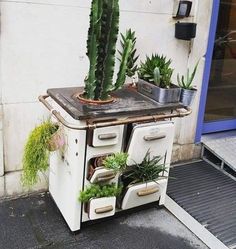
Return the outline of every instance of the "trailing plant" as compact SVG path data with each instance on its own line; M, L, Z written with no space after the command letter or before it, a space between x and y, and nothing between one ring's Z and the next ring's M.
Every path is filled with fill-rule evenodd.
M49 157L48 142L51 137L58 129L58 125L49 121L45 121L34 129L32 131L29 135L28 139L24 148L24 152L22 161L23 167L22 181L23 185L27 186L31 186L37 183L38 177L38 172L43 172L47 170L49 166Z
M198 61L194 68L193 72L192 72L190 76L190 71L188 67L187 72L186 78L183 74L181 77L181 78L180 80L180 76L181 75L177 74L177 80L180 87L184 89L191 90L194 88L192 85L194 77L195 77L199 63L199 61Z
M171 78L174 70L170 67L172 61L170 59L168 60L164 55L160 56L157 54L152 54L152 56L150 57L146 56L146 61L141 63L139 70L139 77L144 80L149 82L162 88L169 88L171 84Z
M92 0L90 18L90 27L88 32L87 47L87 54L90 64L88 75L85 80L85 91L83 97L92 100L107 100L111 91L121 88L125 80L125 75L127 68L127 62L132 50L132 39L126 39L124 43L124 47L121 58L120 69L118 73L116 82L113 86L113 80L115 61L116 46L119 30L119 0Z
M111 169L115 171L116 172L123 172L126 168L126 163L128 158L128 154L126 153L120 152L122 153L117 153L113 155L106 157L104 161L103 162L103 166L107 169Z
M133 31L130 29L128 29L125 34L121 34L121 46L124 52L125 47L126 47L125 45L128 40L131 40L132 42L132 48L130 54L128 58L127 64L126 75L129 77L133 77L137 71L138 69L138 65L136 64L139 57L139 56L136 55L137 49L136 51L135 45L136 47L136 43L137 37L136 39L135 31ZM119 51L118 51L121 56L123 52Z
M91 199L94 198L111 197L120 195L121 191L122 191L122 187L117 187L115 183L111 184L105 185L101 185L95 184L88 186L85 190L80 192L79 199L80 202L87 202Z
M127 178L128 178L132 179L132 183L142 183L152 181L156 182L157 179L166 172L165 164L161 163L162 157L160 156L155 156L151 158L150 154L150 150L148 150L143 160L140 164L136 163L135 164L133 169L132 170L132 171L127 174Z

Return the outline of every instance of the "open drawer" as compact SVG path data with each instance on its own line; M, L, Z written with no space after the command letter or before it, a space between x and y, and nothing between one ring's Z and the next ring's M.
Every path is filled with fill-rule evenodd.
M90 182L93 183L103 183L105 182L114 183L112 182L117 183L118 181L118 175L113 171L115 170L110 170L106 169L103 167L98 167L100 168L96 168L91 178L90 177Z
M160 197L163 192L164 188L167 183L167 179L163 179L156 182L152 182L139 184L132 185L128 188L126 193L123 199L121 207L124 210L151 203L159 200Z
M107 217L112 216L115 214L116 201L116 197L105 197L103 198L91 199L88 204L88 208L87 206L88 211L88 215L90 220L94 220L103 218Z
M163 156L163 162L164 160L164 156L166 160L167 158L166 164L170 163L170 156L171 156L174 137L174 122L160 122L158 123L138 124L133 128L127 148L127 150L129 157L127 161L127 165L130 166L134 164L134 162L141 163L146 154L149 149L151 156Z
M94 147L101 147L115 145L122 141L123 137L123 126L121 125L117 126L115 126L102 128L98 128L94 129L91 139L90 145Z

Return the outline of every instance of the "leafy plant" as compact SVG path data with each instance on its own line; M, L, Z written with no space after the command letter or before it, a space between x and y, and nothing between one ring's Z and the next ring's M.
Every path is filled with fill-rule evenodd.
M126 153L116 153L116 154L106 157L104 161L103 160L103 165L105 168L114 170L116 172L122 172L124 171L126 167L126 163L128 158L128 154Z
M186 78L183 74L181 77L181 78L180 80L180 76L178 73L177 77L177 80L180 87L184 89L191 90L193 89L192 82L193 84L193 80L196 74L197 69L199 64L199 61L198 61L194 68L193 72L192 72L190 76L190 71L188 67L187 72Z
M157 54L152 54L152 56L150 57L146 56L146 61L141 63L139 70L139 77L144 80L163 88L169 88L171 84L171 78L174 70L170 67L172 61L170 59L168 60L164 55L160 56Z
M153 156L155 157L151 158L150 153L150 151L148 150L143 160L139 165L137 162L132 170L132 171L127 174L127 178L129 178L133 180L132 183L142 183L150 181L154 181L155 182L160 176L162 174L165 172L166 172L165 164L161 163L162 157L158 156Z
M80 202L87 202L92 198L96 198L109 197L121 195L120 194L122 190L122 187L117 187L114 182L113 184L103 185L94 184L90 186L85 190L80 192L79 199Z
M125 39L124 46L121 58L120 69L118 73L116 82L113 86L113 80L115 61L116 46L119 30L119 0L92 0L90 18L90 27L88 32L87 49L87 55L90 62L89 73L85 80L85 91L83 97L94 100L105 100L109 99L109 93L122 87L125 80L125 75L127 68L127 62L132 50L132 39Z
M136 56L136 53L137 51L135 47L137 38L136 39L135 31L133 31L130 29L128 29L125 34L121 34L121 45L124 52L125 47L126 47L125 45L128 40L131 40L132 42L132 48L130 54L128 58L127 64L126 75L130 77L133 77L137 71L138 70L138 66L136 65L137 59L138 61L139 56ZM122 52L119 51L119 53L122 57Z
M49 165L48 160L49 162L49 151L47 146L48 142L51 137L58 129L58 125L49 121L45 121L34 129L32 131L29 135L28 139L24 148L24 152L22 161L23 165L22 183L26 186L31 186L37 183L38 177L38 172L43 172L47 170Z

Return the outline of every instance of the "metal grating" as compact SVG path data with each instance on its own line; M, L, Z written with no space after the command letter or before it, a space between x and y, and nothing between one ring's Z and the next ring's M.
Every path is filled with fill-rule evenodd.
M236 249L236 181L227 176L204 161L202 161L175 167L171 169L170 174L171 177L169 181L168 190L168 195L179 205L222 242L231 249Z

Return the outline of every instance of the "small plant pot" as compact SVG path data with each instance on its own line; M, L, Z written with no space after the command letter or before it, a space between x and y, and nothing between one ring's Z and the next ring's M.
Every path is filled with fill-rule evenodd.
M124 210L151 203L159 200L160 197L162 192L163 184L158 182L150 182L146 183L134 184L128 186L122 202L121 208Z
M191 106L195 98L197 91L197 89L192 89L190 90L186 89L182 89L181 91L180 102L185 106Z
M175 36L177 39L186 40L190 40L196 37L196 33L197 25L196 23L177 22L175 25Z
M65 145L65 139L63 129L60 125L58 129L53 135L52 135L48 142L47 147L48 145L48 150L51 152L55 151L61 148Z
M74 96L77 98L82 102L86 104L95 105L102 105L109 104L115 101L115 98L111 96L110 95L108 100L95 100L87 99L83 97L83 93L78 93Z
M139 92L162 104L179 102L180 98L181 88L173 84L171 84L171 87L167 89L168 88L161 88L157 86L146 81L140 79L138 83L138 92Z
M115 214L116 202L116 197L104 197L102 198L96 198L92 199L87 203L86 204L86 211L88 214L90 220L94 220L104 218L111 216L112 216Z

